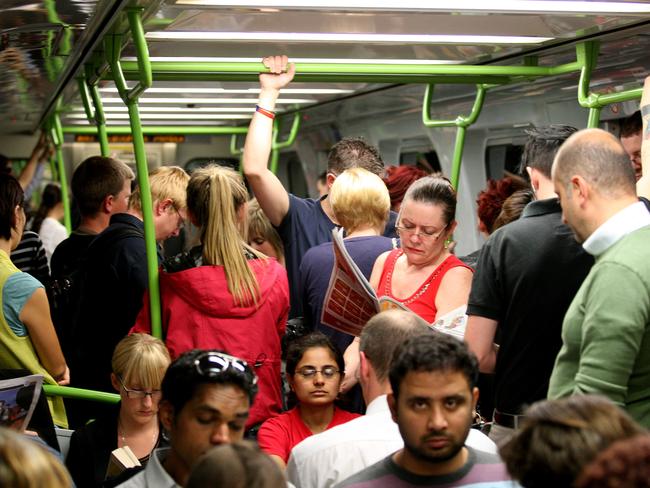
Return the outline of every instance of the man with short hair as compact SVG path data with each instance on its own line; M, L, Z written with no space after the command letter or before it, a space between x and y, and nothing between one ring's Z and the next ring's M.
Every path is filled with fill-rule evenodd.
M147 260L144 236L144 228L139 188L130 197L128 211L111 216L110 224L92 243L87 252L87 260L84 267L83 290L74 327L72 340L75 354L75 386L103 391L112 391L110 380L112 352L117 343L129 332L142 306L143 295L148 286ZM156 241L161 241L178 234L186 213L186 190L189 177L181 167L165 166L152 171L149 176L153 206L153 217Z
M641 153L642 143L642 120L640 111L636 111L635 113L621 121L620 126L620 141L626 152L632 165L635 174L636 182L640 179L642 175Z
M400 310L389 310L376 315L368 321L360 336L360 384L367 407L366 415L306 439L293 448L288 465L288 480L299 488L328 488L371 465L403 447L403 440L388 408L387 396L391 391L388 375L394 350L408 338L436 333L416 314ZM466 443L476 449L496 453L496 446L483 434L472 428Z
M286 56L272 56L263 59L263 63L271 71L260 74L260 84L261 88L257 110L253 115L246 139L242 164L244 173L261 208L278 231L283 241L287 271L289 279L291 304L290 317L302 316L302 298L299 287L299 268L302 258L308 249L322 243L332 241L332 231L337 223L327 196L316 199L304 199L288 193L278 178L267 166L271 148L275 105L281 90L291 82L295 73L295 65L289 64ZM326 181L328 191L338 174L351 167L361 167L383 177L384 164L376 148L359 138L344 138L332 147L329 154ZM396 215L392 212L384 233L389 237L395 237L394 227Z
M597 259L567 311L562 330L563 345L555 364L548 392L549 398L558 398L574 394L598 393L606 396L623 408L638 422L646 428L650 427L650 259L650 214L643 203L637 200L634 171L629 164L623 164L627 158L624 148L614 136L600 129L586 129L572 136L558 153L553 166L553 180L562 205L562 215L585 250Z
M52 255L51 264L52 277L56 279L66 277L79 268L86 250L94 238L108 226L110 218L114 214L126 212L131 192L131 184L134 178L133 171L124 163L112 158L100 156L94 156L86 159L76 168L73 174L71 184L72 194L81 216L81 221L78 227L71 233L69 237L59 244Z
M393 419L397 424L404 443L403 448L339 484L338 487L358 487L431 486L458 487L481 486L494 488L512 486L504 466L496 455L476 450L466 445L466 440L470 431L479 391L476 385L478 378L478 361L462 342L446 334L438 333L411 337L396 348L390 368L389 376L392 393L388 394L388 404Z
M243 439L246 420L257 391L257 379L253 371L243 360L215 350L192 350L183 354L170 365L163 379L161 388L162 392L158 415L162 426L168 434L169 447L157 449L153 452L145 469L118 487L122 488L175 488L185 486L194 463L213 446L235 442Z
M477 355L482 373L494 373L495 408L489 437L499 445L519 426L525 406L545 398L555 358L561 346L561 325L566 310L594 261L575 241L570 229L561 222L561 211L551 178L551 168L556 151L576 129L566 126L551 126L531 130L522 157L522 166L526 168L537 199L526 206L521 218L495 231L483 246L473 280L467 311L469 317L465 337L469 347ZM494 343L498 332L500 346ZM488 417L493 412L481 412Z

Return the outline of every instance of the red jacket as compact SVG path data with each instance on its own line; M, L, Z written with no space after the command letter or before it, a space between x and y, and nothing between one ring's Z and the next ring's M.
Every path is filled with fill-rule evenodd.
M257 374L259 390L250 412L247 428L280 413L282 409L282 399L280 371L281 339L285 330L289 306L289 294L286 270L272 258L266 260L254 259L248 261L258 280L260 293L257 305L236 306L228 289L223 266L201 266L171 273L160 271L162 326L166 344L173 359L189 349L218 349L247 361ZM150 333L149 299L145 296L143 307L131 332Z

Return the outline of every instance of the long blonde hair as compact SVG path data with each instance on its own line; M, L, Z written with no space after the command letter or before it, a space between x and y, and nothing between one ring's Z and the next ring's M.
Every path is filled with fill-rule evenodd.
M204 264L224 266L228 289L238 305L256 303L260 295L259 286L255 275L248 264L244 249L259 258L265 257L250 247L245 240L245 225L237 216L248 199L248 193L239 174L232 169L215 165L211 165L204 168L198 169L192 174L187 190L187 207L195 223L200 229ZM245 211L240 214L245 218Z

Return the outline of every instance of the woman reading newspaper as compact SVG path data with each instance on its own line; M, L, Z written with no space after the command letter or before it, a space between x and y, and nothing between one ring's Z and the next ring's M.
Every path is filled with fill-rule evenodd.
M392 301L414 312L431 324L451 312L458 311L459 318L463 316L469 295L473 271L449 251L449 243L455 227L456 193L448 180L440 177L428 176L415 181L406 192L397 221L396 226L400 239L400 248L389 251L379 256L374 265L369 283L379 297L387 297ZM358 347L356 341L346 352L346 371L351 372L356 370L358 359ZM355 374L349 374L342 387L343 391L352 386L351 381Z

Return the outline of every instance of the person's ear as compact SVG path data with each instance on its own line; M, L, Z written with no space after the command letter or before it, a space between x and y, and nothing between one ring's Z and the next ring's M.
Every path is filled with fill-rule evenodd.
M472 411L476 411L476 408L479 397L479 391L478 387L474 387L472 390Z
M114 373L111 373L111 383L114 389L119 393L121 389L121 385L117 377Z
M174 409L170 402L166 400L161 400L159 404L158 416L160 422L163 427L167 432L171 432L173 424L174 414Z
M591 194L591 189L589 185L584 178L578 175L573 175L570 180L572 194L571 198L576 198L581 207L583 207L585 203L589 198Z
M364 352L360 352L359 380L363 384L367 384L370 378L371 373L370 370L371 366L368 361L367 357Z
M326 185L329 193L333 184L336 179L337 176L333 173L328 172L326 176Z
M391 416L393 421L396 423L398 418L397 411L397 400L392 392L387 395L387 400L389 408L391 412Z

